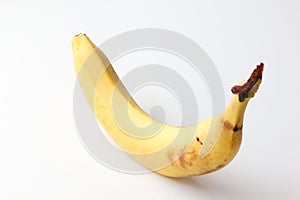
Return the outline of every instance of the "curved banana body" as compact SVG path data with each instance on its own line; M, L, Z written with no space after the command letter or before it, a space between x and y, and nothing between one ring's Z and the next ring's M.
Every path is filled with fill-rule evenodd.
M253 73L250 79L243 85L239 86L235 86L232 90L234 94L229 104L224 113L211 119L200 122L190 126L182 127L177 127L162 123L154 119L141 109L131 97L120 81L110 63L103 53L95 46L85 34L81 34L74 37L72 42L75 70L77 74L80 85L88 103L99 122L122 150L127 153L138 162L145 167L159 174L171 177L184 177L204 174L215 171L225 166L234 158L238 151L241 143L242 137L243 118L245 110L250 98L254 96L261 82L263 68L263 64L259 65ZM201 149L206 148L203 144L208 133L212 132L216 132L215 144L212 149ZM203 155L199 154L200 150L207 153Z

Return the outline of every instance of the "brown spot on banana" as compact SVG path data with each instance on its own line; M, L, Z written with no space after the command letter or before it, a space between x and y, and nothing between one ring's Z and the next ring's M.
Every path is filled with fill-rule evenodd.
M185 160L185 153L183 153L179 158L180 166L183 168L185 168L186 161Z
M223 125L226 129L232 129L234 133L235 132L236 132L242 129L243 127L243 125L240 126L240 127L236 124L234 127L230 122L226 121L225 121Z
M233 129L234 132L238 132L236 131L242 130L243 126L243 125L240 127L239 128L237 124Z
M200 141L199 137L196 137L197 142L198 142L202 145L204 144L202 143L204 142Z
M183 167L181 168L185 168L187 163L188 164L189 164L187 159L185 158L187 153L188 152L184 152L187 150L185 147L181 149L173 149L169 150L168 155L167 153L168 159L173 163L171 164L175 166L177 165Z
M199 157L198 153L196 152L199 152L195 149L191 150L193 151L188 151L183 153L179 158L179 163L182 168L186 169L188 165L189 166L192 166L194 162L196 162Z
M196 161L199 157L198 150L197 152L194 148L194 150L190 152L187 152L186 157L186 159L190 161L189 163L188 161L189 165L192 165L192 162Z
M226 121L223 123L223 126L227 129L233 129L233 126L230 122Z
M169 160L173 163L174 162L173 158L174 154L173 151L169 151L167 157L168 155Z

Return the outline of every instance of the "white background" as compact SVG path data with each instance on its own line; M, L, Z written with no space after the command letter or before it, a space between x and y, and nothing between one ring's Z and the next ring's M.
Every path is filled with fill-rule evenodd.
M42 3L41 1L2 1L0 5L0 59L0 123L0 199L7 200L14 199L73 199L199 199L203 200L214 199L282 199L295 200L300 198L300 193L299 120L300 109L298 104L300 100L299 68L300 64L300 3L296 0L279 1L275 0L261 1L234 1L162 0L142 1L138 0L80 1L51 1ZM231 164L218 172L204 176L181 179L170 179L155 174L133 175L116 172L103 166L91 157L82 145L75 129L72 110L72 95L76 78L72 66L71 41L73 36L81 32L87 33L97 45L117 34L134 29L147 27L169 29L186 35L202 46L215 63L223 82L227 101L230 97L230 87L242 79L246 78L256 64L263 60L266 66L264 80L259 92L249 106L245 118L243 143L240 152Z

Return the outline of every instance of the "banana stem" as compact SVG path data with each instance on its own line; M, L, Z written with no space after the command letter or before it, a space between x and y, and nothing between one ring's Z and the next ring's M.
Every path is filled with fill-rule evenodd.
M253 98L258 89L260 84L261 84L264 65L263 63L260 63L252 73L250 77L247 81L247 82L242 85L238 85L234 86L231 90L234 95L233 96L227 108L225 113L225 117L224 121L230 123L233 127L233 131L237 131L243 128L243 120L245 111L250 98Z

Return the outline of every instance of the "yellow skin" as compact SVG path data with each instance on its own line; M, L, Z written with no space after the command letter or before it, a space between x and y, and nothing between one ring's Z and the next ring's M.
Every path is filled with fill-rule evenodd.
M105 55L95 46L85 34L81 34L74 37L72 42L75 70L80 84L87 101L94 113L100 123L119 146L123 150L145 167L159 174L171 177L184 177L205 174L215 171L225 166L234 158L238 151L241 143L242 137L243 118L245 110L250 98L246 97L242 102L239 99L239 94L234 94L224 113L211 119L206 120L190 126L182 127L177 127L162 123L154 119L141 109L131 97L119 79ZM248 96L253 97L261 82L259 78L251 87ZM210 139L213 146L203 144L208 133L215 135ZM199 154L200 150L205 153Z

